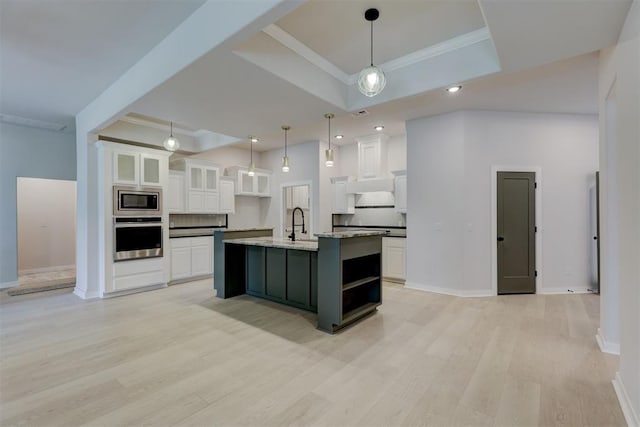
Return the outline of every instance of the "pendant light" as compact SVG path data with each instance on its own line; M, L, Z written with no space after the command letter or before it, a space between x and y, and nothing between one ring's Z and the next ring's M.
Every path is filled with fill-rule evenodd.
M250 146L250 162L248 168L248 176L254 177L255 173L255 166L253 162L253 141L258 139L252 136L249 136Z
M179 149L180 145L178 139L173 136L172 129L172 120L170 123L170 136L164 141L163 145L166 150L173 152Z
M290 131L290 126L284 125L280 128L285 131L283 132L285 133L284 140L284 155L282 161L282 172L286 173L290 172L289 159L287 155L287 133L289 129Z
M328 121L328 148L325 153L326 157L326 161L325 163L326 167L333 167L334 163L334 153L332 149L331 148L331 119L335 117L333 113L327 113L323 115Z
M360 92L368 97L372 97L380 93L384 88L386 84L386 78L384 72L373 64L373 22L379 18L379 9L371 8L365 11L365 19L371 23L371 57L370 66L363 69L360 73L358 79L358 87Z

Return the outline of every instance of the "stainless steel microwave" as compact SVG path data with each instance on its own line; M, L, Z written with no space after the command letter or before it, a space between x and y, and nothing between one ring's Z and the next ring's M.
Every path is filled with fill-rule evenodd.
M113 186L113 214L115 217L132 216L138 217L145 216L153 216L157 217L162 215L162 189L158 188L141 188L122 186Z

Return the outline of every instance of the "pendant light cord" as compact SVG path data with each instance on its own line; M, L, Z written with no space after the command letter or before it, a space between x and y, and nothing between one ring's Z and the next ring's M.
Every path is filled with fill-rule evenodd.
M331 117L328 117L328 145L329 151L331 148Z
M373 21L370 21L371 25L371 44L370 42L371 50L371 64L369 65L373 66Z
M172 130L172 121L170 121L170 136L173 137Z
M253 164L252 157L252 151L253 141L251 136L250 139L250 164Z
M287 131L289 130L285 129L284 128L285 136L285 158L287 155Z

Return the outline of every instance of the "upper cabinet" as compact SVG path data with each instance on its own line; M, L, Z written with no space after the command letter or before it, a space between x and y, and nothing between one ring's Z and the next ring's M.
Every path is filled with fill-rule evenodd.
M137 186L162 186L162 164L166 156L137 152L133 149L115 149L113 152L113 183Z
M185 213L185 176L184 172L169 170L169 176L168 193L166 196L165 200L167 200L167 207L170 213Z
M406 170L401 170L399 171L392 171L395 177L394 179L395 183L395 210L402 213L407 213L407 177Z
M386 170L386 156L382 153L386 153L386 145L387 137L381 134L361 138L357 138L358 146L358 178L362 180L381 178Z
M220 200L219 209L220 213L230 214L235 212L235 182L231 179L225 177L221 177L219 183L220 184L219 199Z
M205 161L193 159L181 159L171 163L171 168L175 171L180 172L172 172L173 180L173 191L179 194L176 196L169 194L169 199L175 201L172 205L178 207L180 199L184 200L183 209L183 213L221 213L220 204L220 195L219 191L220 183L220 168L218 165ZM182 180L183 190L182 196L178 193L179 181ZM183 178L177 178L180 174ZM180 212L176 210L171 210L174 212Z
M256 169L253 176L250 176L247 168L240 166L235 166L227 168L227 175L235 180L236 184L235 189L236 195L266 197L271 197L271 172L267 170Z
M344 176L342 177L335 177L331 178L333 185L333 206L332 213L337 214L355 214L355 193L348 193L347 189L348 183L353 179L350 177Z

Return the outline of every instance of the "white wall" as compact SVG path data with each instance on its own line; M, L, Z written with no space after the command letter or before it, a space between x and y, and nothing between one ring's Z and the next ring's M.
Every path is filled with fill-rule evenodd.
M76 185L75 181L32 178L18 178L17 182L18 272L22 274L68 268L75 268L76 193Z
M260 198L255 197L245 196L237 196L235 199L235 214L228 214L228 226L231 228L238 228L257 227L264 226L261 210ZM223 169L222 173L226 175L225 168L233 166L247 166L250 161L250 151L242 148L230 147L224 147L216 149L210 150L188 157L190 158L206 160L219 164ZM262 154L258 152L254 151L253 158L256 167L263 168L262 161ZM272 191L276 188L272 186Z
M603 179L601 210L603 216L601 226L601 257L603 264L601 311L601 334L606 341L614 341L619 335L620 366L614 385L628 425L640 425L640 169L640 1L634 0L617 44L601 55L599 94L601 126L600 143L601 175ZM607 120L607 95L614 82L616 86L614 120ZM615 224L619 231L617 236L611 234L608 224Z
M407 280L410 286L463 295L492 295L491 249L496 239L492 235L491 166L541 167L542 171L542 185L538 192L542 202L542 218L537 218L538 230L542 237L542 257L537 292L559 292L567 289L582 290L588 288L590 267L589 249L590 245L588 182L598 168L598 117L585 115L531 114L478 111L455 113L410 121L407 125L408 139L408 205Z
M0 268L0 287L16 285L18 267L16 226L17 222L17 177L31 177L72 180L76 180L76 159L75 136L71 134L44 130L0 123L0 201Z

